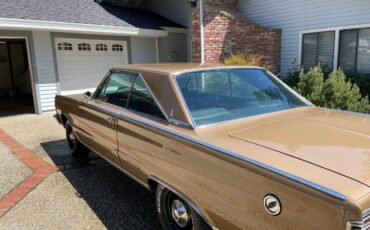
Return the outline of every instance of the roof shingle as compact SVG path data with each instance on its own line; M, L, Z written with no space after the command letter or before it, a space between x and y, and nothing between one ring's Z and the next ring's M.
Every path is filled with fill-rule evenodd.
M91 0L1 0L0 9L0 18L26 19L35 20L59 22L87 24L109 26L126 27L161 30L160 26L184 28L184 26L178 24L164 17L149 11L109 5L110 4L99 4Z

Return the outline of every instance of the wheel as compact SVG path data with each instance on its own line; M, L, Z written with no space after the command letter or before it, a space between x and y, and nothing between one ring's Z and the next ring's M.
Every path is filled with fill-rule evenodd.
M185 201L165 187L161 185L158 185L156 191L156 208L159 220L164 230L209 230L211 229L204 221L194 209Z
M66 132L66 137L70 151L73 157L78 158L86 157L90 150L81 143L77 138L70 123L67 121L65 126Z

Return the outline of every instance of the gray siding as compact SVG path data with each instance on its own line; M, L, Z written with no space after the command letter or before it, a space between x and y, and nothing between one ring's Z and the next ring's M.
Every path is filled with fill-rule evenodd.
M167 37L161 38L160 38L158 42L159 46L159 61L162 62L170 62L172 61L169 57L172 52L176 53L176 57L175 62L187 62L188 58L187 57L187 34L179 33L169 33Z
M34 55L36 66L35 64L37 75L37 82L35 86L40 105L41 111L42 112L50 111L55 109L54 104L54 99L56 94L58 94L58 88L55 69L54 62L54 58L51 37L50 32L32 31L33 39Z
M309 1L303 0L239 0L239 9L246 17L259 24L272 28L278 28L282 29L281 71L284 76L290 70L299 66L298 60L299 48L300 43L299 38L300 31L341 26L346 26L370 23L370 2L367 0L355 0L351 1L345 0L328 0L330 1L314 0Z
M131 37L130 41L131 45L131 51L132 49L131 56L132 64L155 63L157 62L156 45L156 39L154 38L133 37Z
M190 30L189 31L187 35L187 61L191 60L191 48L192 30L191 32L192 24L192 9L189 4L188 0L162 0L160 1L154 1L152 6L151 6L150 10L182 25L188 28Z

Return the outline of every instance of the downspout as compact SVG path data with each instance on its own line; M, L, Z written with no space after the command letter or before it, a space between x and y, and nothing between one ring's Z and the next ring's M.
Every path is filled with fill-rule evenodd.
M205 62L204 49L204 20L203 15L204 17L203 10L203 0L199 0L200 10L200 32L201 48L201 64L202 66Z

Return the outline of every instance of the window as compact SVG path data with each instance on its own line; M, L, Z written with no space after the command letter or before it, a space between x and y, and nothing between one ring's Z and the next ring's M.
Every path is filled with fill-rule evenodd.
M87 43L81 43L79 44L78 45L78 50L83 51L91 51L91 45Z
M209 70L183 74L176 77L176 80L189 110L191 116L197 126L226 121L255 115L290 109L309 105L302 100L291 91L270 75L264 71L259 69L226 69L224 70Z
M145 84L141 77L137 77L133 86L128 105L128 108L142 113L161 118L165 118L163 114L158 106L155 101L149 90Z
M108 51L108 46L105 44L97 44L96 47L96 51Z
M112 104L126 108L127 107L127 103L131 89L133 83L135 78L135 75L124 73L118 72L120 73L116 72L110 75L98 90L95 97L96 99L104 101L108 103Z
M334 68L333 67L334 56L335 36L335 31L329 31L331 32L326 32L306 34L303 35L302 60L302 64L305 69L309 69L319 64L330 69Z
M341 31L340 34L339 60L339 66L343 68L343 69L347 71L366 72L370 72L370 30L368 27L367 29L347 30Z
M112 51L123 51L123 46L118 44L114 44L113 46L112 44Z
M72 44L70 43L64 42L62 43L58 43L58 50L72 51L73 49Z

